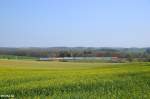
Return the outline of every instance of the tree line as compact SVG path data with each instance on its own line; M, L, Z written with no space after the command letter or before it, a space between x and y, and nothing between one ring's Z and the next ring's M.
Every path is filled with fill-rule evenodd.
M127 58L150 58L150 48L95 48L89 47L91 48L83 47L73 47L75 48L67 47L53 47L51 48L0 48L0 55L13 55L22 56L39 57L110 57Z

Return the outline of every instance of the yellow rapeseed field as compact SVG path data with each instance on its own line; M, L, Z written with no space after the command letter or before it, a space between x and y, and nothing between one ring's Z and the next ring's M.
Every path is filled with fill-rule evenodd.
M50 62L34 61L12 60L0 60L0 95L13 95L15 99L19 99L23 98L28 99L28 98L35 99L91 99L150 99L150 63L88 63L66 62Z

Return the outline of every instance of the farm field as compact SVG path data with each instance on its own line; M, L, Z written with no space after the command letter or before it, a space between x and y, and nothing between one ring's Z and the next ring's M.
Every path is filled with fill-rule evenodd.
M30 97L32 99L87 99L150 99L150 63L88 63L66 62L50 62L34 61L12 60L0 60L0 95L14 95L16 99L18 99Z

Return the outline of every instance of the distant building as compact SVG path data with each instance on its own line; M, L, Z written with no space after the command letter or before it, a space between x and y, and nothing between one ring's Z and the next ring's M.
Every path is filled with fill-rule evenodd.
M40 58L37 60L42 61L49 61L49 58Z
M99 60L112 61L117 61L120 59L117 57L57 57L59 58L53 57L47 57L45 58L39 58L39 61L49 61L62 60Z

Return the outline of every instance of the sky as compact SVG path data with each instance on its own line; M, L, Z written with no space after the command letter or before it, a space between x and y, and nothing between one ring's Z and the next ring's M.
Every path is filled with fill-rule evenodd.
M54 47L58 46L75 47L135 47L150 47L150 0L0 0L0 47Z

